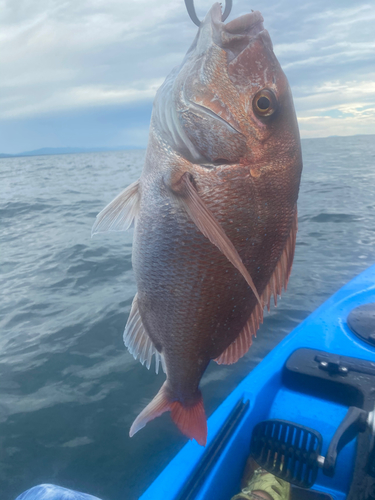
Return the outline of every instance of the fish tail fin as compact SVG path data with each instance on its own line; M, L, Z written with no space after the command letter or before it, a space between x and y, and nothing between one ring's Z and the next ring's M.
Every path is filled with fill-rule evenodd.
M170 411L172 403L169 398L167 392L166 381L164 383L159 391L152 401L147 405L137 417L133 423L130 429L129 435L131 437L144 427L150 421L161 415L167 411Z
M203 403L202 395L199 393L199 399L194 406L184 406L180 401L174 401L171 406L171 416L173 421L182 433L191 439L195 439L199 445L204 446L206 445L207 437L207 421Z
M199 391L199 398L193 406L185 406L180 402L171 399L167 386L167 382L165 382L158 393L155 397L138 416L133 423L130 429L129 435L131 437L144 427L150 421L168 411L171 411L171 418L182 433L191 439L195 439L200 445L205 446L207 438L207 424L206 417L203 405L203 401L201 393Z

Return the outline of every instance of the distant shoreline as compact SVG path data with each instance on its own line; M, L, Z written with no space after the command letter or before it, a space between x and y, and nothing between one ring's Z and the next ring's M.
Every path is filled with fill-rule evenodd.
M107 147L99 148L73 148L69 147L63 148L45 148L14 154L4 154L0 153L0 159L7 158L14 158L36 156L61 155L68 154L83 154L87 153L110 152L122 151L137 150L145 150L146 147L124 147L105 148ZM320 141L334 138L347 140L352 137L364 137L375 136L375 134L354 134L356 135L344 136L335 135L318 138L302 138L301 141Z
M14 158L36 156L63 155L72 154L85 154L89 153L110 152L121 151L138 150L142 150L146 148L138 147L126 147L106 148L43 148L36 150L24 152L13 154L6 154L0 153L0 159L5 158Z

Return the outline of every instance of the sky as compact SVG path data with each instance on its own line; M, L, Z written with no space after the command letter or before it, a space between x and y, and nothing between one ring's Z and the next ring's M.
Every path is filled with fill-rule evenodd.
M12 154L44 147L146 147L152 104L156 91L172 68L181 62L198 29L188 18L183 0L0 0L0 153ZM274 45L274 51L290 81L302 138L308 138L338 135L375 134L375 1L318 0L312 1L280 0L233 0L233 9L228 21L252 10L260 10ZM202 19L213 2L208 0L195 0L198 16Z

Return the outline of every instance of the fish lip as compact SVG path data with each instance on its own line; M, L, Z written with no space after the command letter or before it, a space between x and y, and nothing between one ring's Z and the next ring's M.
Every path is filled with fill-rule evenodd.
M263 25L263 18L259 11L254 11L250 13L242 15L226 24L222 22L222 9L220 3L215 3L208 12L200 26L196 37L186 55L182 65L193 54L197 57L202 56L208 49L212 43L225 50L228 54L228 63L239 55L260 33L265 32Z
M210 33L212 42L213 42L228 53L228 63L236 57L259 35L265 32L263 24L264 19L259 11L255 11L242 15L235 19L227 23L222 23L222 10L220 4L216 3L211 7L200 28L207 31L208 25L210 25Z
M263 25L264 20L263 17L259 11L253 11L243 15L227 23L223 26L226 32L235 35L251 35L253 36L264 30Z
M264 22L264 19L259 11L252 11L249 13L240 16L233 20L226 23L222 23L222 7L220 3L215 3L211 8L204 19L203 24L206 24L210 21L217 28L223 29L229 33L234 34L246 34L252 28L258 24Z

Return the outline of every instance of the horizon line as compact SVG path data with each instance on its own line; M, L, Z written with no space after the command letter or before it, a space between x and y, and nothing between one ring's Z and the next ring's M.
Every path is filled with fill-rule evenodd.
M83 154L88 153L111 152L131 150L147 150L147 145L145 146L137 146L99 147L45 147L23 152L11 154L5 153L0 153L0 159L7 158L25 157L34 156L48 156L70 154ZM342 138L366 136L374 136L375 134L353 134L351 135L331 135L323 137L309 137L301 138L301 141L312 140L322 140L332 138ZM70 151L63 151L68 150Z

